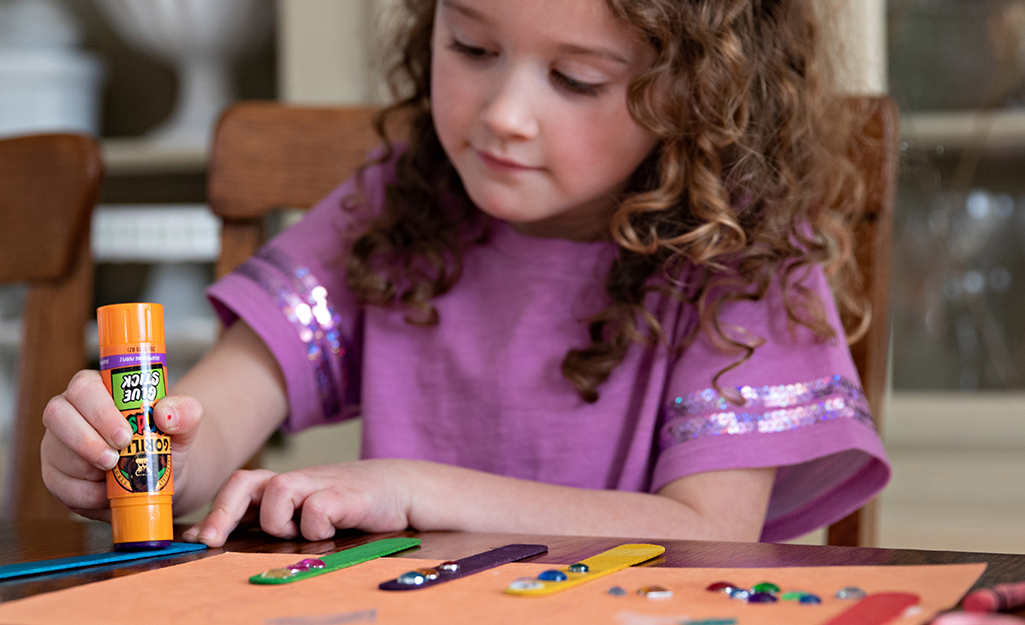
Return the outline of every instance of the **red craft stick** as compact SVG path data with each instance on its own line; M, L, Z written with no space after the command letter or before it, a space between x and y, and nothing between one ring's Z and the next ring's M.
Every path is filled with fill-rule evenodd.
M919 603L919 598L916 594L904 593L874 593L866 596L851 607L822 625L883 625L901 616L906 609Z

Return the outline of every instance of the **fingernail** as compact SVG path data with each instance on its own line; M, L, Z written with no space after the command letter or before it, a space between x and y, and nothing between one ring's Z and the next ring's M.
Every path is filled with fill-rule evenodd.
M118 453L111 449L107 449L101 454L100 462L103 468L108 470L114 468L118 461L119 457Z
M114 433L112 437L114 443L119 449L128 446L132 439L132 434L129 428L118 428Z
M194 527L183 532L182 536L184 540L191 542L196 542L198 534L198 530Z
M207 543L211 541L215 538L215 531L211 529L205 529L197 534L197 540L200 542Z

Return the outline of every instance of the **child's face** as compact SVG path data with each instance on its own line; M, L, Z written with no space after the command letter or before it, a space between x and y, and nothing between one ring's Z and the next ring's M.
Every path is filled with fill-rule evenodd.
M431 95L435 128L472 201L485 213L511 222L520 230L530 235L583 240L605 238L617 195L622 192L630 176L656 145L656 139L633 121L627 110L626 89L630 79L650 66L655 53L613 17L602 0L439 0L434 26Z

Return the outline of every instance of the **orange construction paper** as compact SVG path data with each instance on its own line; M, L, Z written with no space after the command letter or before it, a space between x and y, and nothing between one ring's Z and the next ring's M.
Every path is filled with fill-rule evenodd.
M736 618L738 625L778 623L814 625L824 623L854 603L832 596L840 587L858 586L869 592L911 592L921 596L921 606L893 623L907 625L928 622L937 612L953 607L984 571L986 564L713 569L691 568L633 567L558 594L545 597L523 597L504 594L503 589L517 577L534 576L554 564L514 563L425 589L406 591L381 591L377 585L411 569L438 565L440 561L408 558L382 558L289 585L256 585L248 583L248 576L297 561L295 554L225 553L203 559L0 604L0 623L21 624L131 625L190 624L334 625L367 623L542 624L676 625L689 619ZM822 605L805 605L789 601L772 604L747 604L704 589L715 581L728 581L744 587L771 580L785 591L803 590L822 596ZM637 595L638 588L657 584L674 592L670 599L652 599ZM628 591L624 596L608 595L607 590L616 585Z

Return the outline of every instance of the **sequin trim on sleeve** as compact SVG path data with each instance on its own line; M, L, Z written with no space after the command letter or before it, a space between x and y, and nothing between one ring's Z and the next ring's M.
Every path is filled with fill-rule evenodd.
M345 351L340 330L340 318L330 303L328 291L308 268L296 263L284 253L273 248L265 247L255 255L262 263L250 260L237 267L236 273L250 279L271 296L278 308L295 329L299 339L305 346L307 356L313 366L319 402L325 416L337 415L342 403L342 391L346 386L346 372L341 364Z
M842 419L854 419L874 428L864 393L858 384L840 375L836 375L803 383L754 387L744 386L737 389L746 402L742 407L732 404L712 388L677 398L667 406L666 424L662 429L660 440L661 449L702 437L757 433L781 432L810 426L820 422Z

